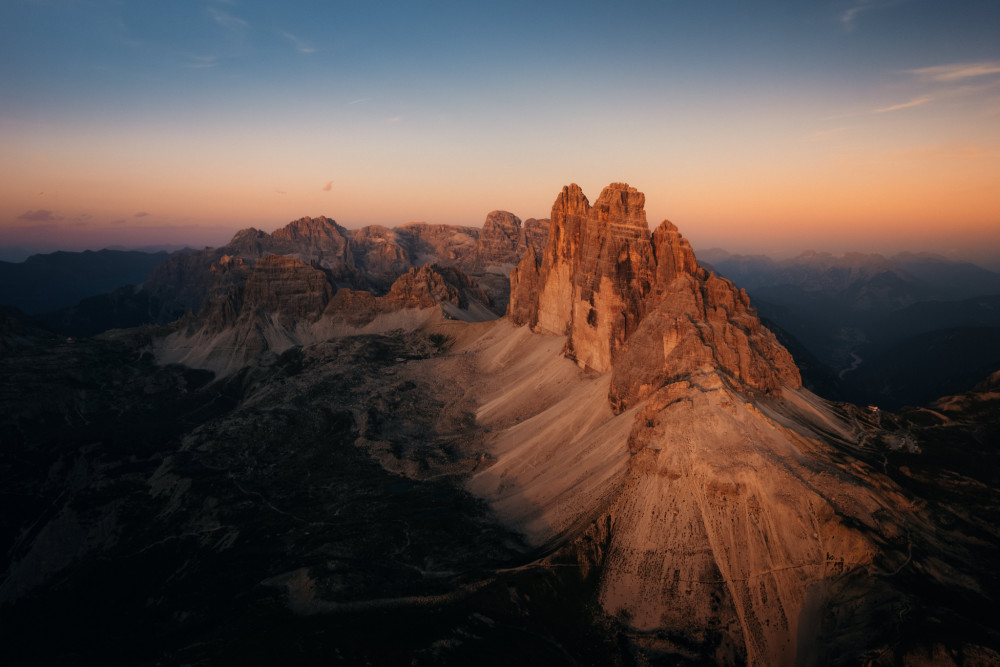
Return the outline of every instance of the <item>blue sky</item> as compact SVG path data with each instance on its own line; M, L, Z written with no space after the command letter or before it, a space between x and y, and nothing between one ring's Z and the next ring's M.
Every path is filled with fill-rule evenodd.
M343 2L8 0L0 27L0 132L0 246L163 242L222 243L236 229L250 225L270 230L300 216L325 214L348 226L426 221L479 225L490 210L504 208L524 218L545 216L562 185L577 181L593 200L606 183L625 180L646 193L650 222L670 217L694 243L760 251L822 247L838 250L934 249L969 254L1000 243L1000 198L994 185L1000 165L1000 2L894 0L815 2Z

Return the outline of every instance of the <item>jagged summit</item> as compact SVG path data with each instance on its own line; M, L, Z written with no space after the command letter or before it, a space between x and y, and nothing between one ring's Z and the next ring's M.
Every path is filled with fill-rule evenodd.
M699 268L689 242L665 219L651 235L647 226L644 194L622 182L606 186L593 206L576 183L563 188L552 207L550 236L540 263L532 253L527 253L511 277L511 299L507 314L517 325L529 325L534 331L568 335L565 352L582 366L598 372L614 371L610 399L618 410L646 396L669 379L676 380L706 367L715 367L740 389L774 392L784 385L798 387L802 383L791 356L759 321L744 292L725 279Z

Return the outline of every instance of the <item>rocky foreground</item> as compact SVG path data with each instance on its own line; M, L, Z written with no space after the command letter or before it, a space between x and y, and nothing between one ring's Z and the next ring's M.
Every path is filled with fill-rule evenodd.
M476 254L443 258L462 236L451 230L375 230L353 236L330 221L303 220L273 234L243 231L225 249L177 258L153 284L161 302L196 304L180 321L69 344L11 321L5 327L1 473L9 503L1 530L9 563L0 590L0 619L13 663L109 662L139 664L332 662L350 664L991 664L1000 661L1000 632L992 614L1000 587L994 568L1000 544L995 383L918 411L894 415L822 400L803 388L791 356L759 321L744 292L702 268L676 227L665 220L650 234L641 192L613 183L591 204L577 186L564 187L553 207L544 247L537 228L500 211L490 215L494 229L466 243ZM477 279L512 268L507 317L490 319L496 296ZM398 277L376 288L377 266ZM421 256L441 263L414 266Z

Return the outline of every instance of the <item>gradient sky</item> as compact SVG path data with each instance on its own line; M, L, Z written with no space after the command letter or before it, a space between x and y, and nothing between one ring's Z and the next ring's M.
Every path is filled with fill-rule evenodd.
M985 261L1000 253L1000 3L995 0L848 0L833 2L722 0L635 2L278 2L248 0L5 0L0 18L0 243L7 252L164 243L222 244L240 227L272 230L303 215L328 215L347 227L421 221L479 226L491 209L508 209L523 218L546 217L561 186L576 181L593 201L606 183L624 180L645 193L651 226L669 217L698 248L717 246L739 252L931 250Z

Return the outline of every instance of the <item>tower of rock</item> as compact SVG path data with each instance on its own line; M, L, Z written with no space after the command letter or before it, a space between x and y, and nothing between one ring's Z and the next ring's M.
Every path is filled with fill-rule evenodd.
M644 209L645 195L626 184L614 183L605 188L592 206L578 185L565 186L553 205L548 242L541 257L529 250L511 275L511 297L507 315L518 325L527 325L537 332L567 335L565 353L586 369L613 373L609 398L616 411L624 408L665 384L708 366L716 368L740 390L773 393L783 385L798 387L802 383L791 356L760 323L743 290L735 288L731 282L699 267L689 243L671 222L665 220L650 234Z

